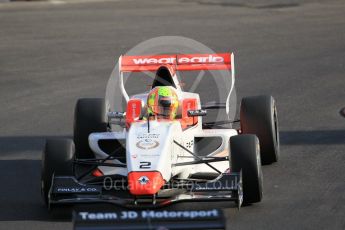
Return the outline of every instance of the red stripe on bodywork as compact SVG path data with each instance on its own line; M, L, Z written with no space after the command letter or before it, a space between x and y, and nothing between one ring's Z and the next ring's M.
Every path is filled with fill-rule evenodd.
M127 104L126 115L126 125L128 129L132 123L139 120L140 116L141 116L142 108L142 103L143 103L141 99L130 99Z

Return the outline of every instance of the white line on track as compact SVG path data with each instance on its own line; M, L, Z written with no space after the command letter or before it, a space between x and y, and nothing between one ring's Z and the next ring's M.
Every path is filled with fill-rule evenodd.
M13 2L0 0L0 9L4 9L20 7L33 7L49 5L54 5L73 4L91 3L95 3L100 2L98 3L107 2L114 2L127 1L131 1L129 0L56 0L36 1L17 1Z
M66 1L58 0L50 0L48 1L52 4L57 4L55 5L62 4L66 4Z

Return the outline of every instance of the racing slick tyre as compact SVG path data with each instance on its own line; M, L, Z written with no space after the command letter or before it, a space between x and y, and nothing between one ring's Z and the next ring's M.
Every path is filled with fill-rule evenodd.
M279 155L279 133L277 113L276 104L274 98L271 96L262 95L264 96L259 96L249 97L243 98L241 102L240 112L241 128L242 134L254 134L258 137L260 142L261 156L261 160L262 164L270 164L278 161Z
M80 159L95 158L93 151L90 149L88 139L89 135L94 132L107 132L107 126L106 115L105 100L102 98L82 98L77 101L74 114L74 140L76 151L76 158Z
M261 168L260 149L259 142L258 138L254 135L246 134L248 135L242 135L234 136L230 138L230 163L231 171L235 172L239 172L242 170L243 201L244 204L247 204L259 202L262 200L263 192L263 177Z
M53 175L66 176L73 176L73 164L75 149L73 141L69 139L48 139L46 142L44 151L42 157L41 185L41 193L44 201L47 206L48 204L48 194L51 186L52 180Z

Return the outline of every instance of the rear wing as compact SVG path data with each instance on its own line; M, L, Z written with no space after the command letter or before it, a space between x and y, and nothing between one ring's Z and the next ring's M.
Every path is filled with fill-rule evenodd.
M219 53L215 54L180 54L158 55L131 56L120 56L119 61L119 68L120 72L135 72L156 71L160 66L164 65L172 67L176 71L189 71L212 70L233 70L234 61L234 57L233 53Z
M177 54L155 55L125 56L120 56L118 64L119 64L119 79L120 89L123 96L128 103L129 97L124 86L124 73L129 72L156 72L160 66L166 66L169 70L173 76L173 80L178 87L178 81L176 77L176 71L186 71L219 70L231 71L231 87L228 94L226 102L227 102L226 111L227 115L229 112L229 106L230 96L234 86L235 73L234 58L234 53L213 53L211 54Z

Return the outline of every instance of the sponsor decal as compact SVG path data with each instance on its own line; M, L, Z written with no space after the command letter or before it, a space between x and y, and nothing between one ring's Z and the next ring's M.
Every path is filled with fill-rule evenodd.
M133 61L135 65L157 64L175 64L176 62L180 64L184 64L191 63L189 64L198 63L222 63L224 62L224 58L220 56L210 55L206 56L194 56L192 57L184 56L176 58L177 57L171 57L153 58L155 57L149 58L133 58Z
M149 178L146 176L141 176L138 180L141 185L145 185L149 182Z
M99 190L98 188L86 187L57 187L55 190L56 193L86 193L95 192L99 192Z
M218 210L214 209L212 210L206 211L202 210L190 211L144 211L141 212L141 217L144 218L156 219L160 219L173 218L171 219L180 218L194 219L199 218L204 218L219 217L219 213Z
M137 139L158 139L160 135L161 134L147 133L141 133L143 134L138 134L137 137Z
M136 143L136 147L138 147L138 148L146 150L153 149L159 146L159 142L155 140L147 139L139 141Z
M218 209L209 210L177 211L170 211L166 210L162 211L153 210L133 211L109 212L79 212L77 218L81 220L88 221L99 221L120 220L129 220L150 219L163 220L170 219L174 220L179 219L202 219L206 218L208 219L221 218L221 213Z
M141 149L146 150L153 149L159 146L159 142L157 139L159 138L160 134L146 133L148 134L138 134L137 139L140 140L136 143L136 147Z

